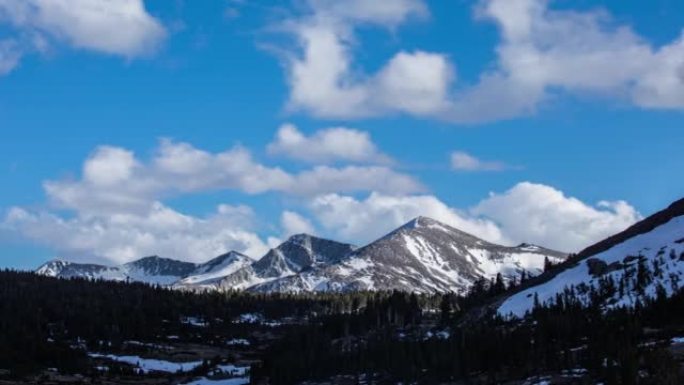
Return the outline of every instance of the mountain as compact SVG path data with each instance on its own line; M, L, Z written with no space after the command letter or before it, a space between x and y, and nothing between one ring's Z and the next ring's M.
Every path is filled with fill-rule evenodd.
M684 280L684 203L684 198L672 204L668 208L653 215L634 225L626 230L589 247L561 266L556 272L545 277L540 277L540 282L505 299L498 307L499 314L521 317L534 307L535 298L540 303L547 303L555 299L557 295L569 291L579 298L583 303L588 303L591 298L600 298L604 308L633 305L658 295L670 295L681 287Z
M380 239L347 255L337 263L312 267L296 274L288 274L282 278L255 285L250 289L257 291L330 291L375 290L398 290L424 292L463 292L480 278L492 279L500 272L506 281L519 276L523 270L534 276L542 273L546 257L550 262L558 263L566 259L566 254L525 243L514 248L493 244L429 218L418 217Z
M205 263L199 265L187 276L173 285L178 288L211 288L222 279L253 263L253 259L239 252L231 251L231 252L221 255Z
M102 265L74 263L58 259L47 262L34 271L38 274L47 276L67 279L73 278L105 279L110 280L125 280L126 278L120 267L111 267Z
M220 281L217 286L222 289L247 289L253 286L270 282L275 280L293 276L310 269L319 268L335 265L355 249L353 245L320 238L305 234L298 234L291 237L277 247L272 249L263 257L257 261L227 276Z
M169 285L190 274L197 268L195 264L155 256L151 256L119 266L108 266L93 264L84 264L67 262L62 260L53 260L43 265L36 270L37 274L61 278L82 278L140 282L154 284Z
M539 275L543 270L546 259L555 264L565 260L566 254L530 244L509 247L494 244L429 218L419 217L360 249L352 245L303 234L294 235L255 262L246 255L232 251L199 265L157 257L150 257L115 267L54 261L40 267L38 273L62 278L79 277L134 281L165 285L184 290L229 290L233 289L266 292L351 291L358 290L399 290L415 292L464 292L480 279L492 279L500 273L505 281L519 277L524 270L529 275Z

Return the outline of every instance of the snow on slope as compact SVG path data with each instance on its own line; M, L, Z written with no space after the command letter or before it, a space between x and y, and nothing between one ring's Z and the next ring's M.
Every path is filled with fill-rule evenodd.
M150 284L169 285L174 283L194 270L196 266L190 263L152 256L143 258L139 260L118 266L106 266L102 265L73 263L60 260L51 261L43 265L36 270L37 274L60 278L76 278L99 279L118 281L128 281L141 282Z
M517 277L524 271L531 275L542 273L545 259L558 263L566 258L565 254L537 246L525 244L514 247L495 245L431 219L419 217L365 247L358 249L352 245L301 234L293 236L255 262L238 252L227 253L203 264L197 265L156 257L149 257L120 266L113 267L54 261L40 267L36 273L62 278L81 277L94 279L129 280L164 285L186 290L249 290L263 292L351 291L360 290L401 290L417 292L464 292L476 281L483 278L490 279L500 273L507 280Z
M121 267L114 267L92 264L84 264L74 263L62 260L54 260L46 263L38 268L35 272L40 275L61 278L77 278L100 279L119 281L126 280L126 276Z
M592 286L598 288L601 280L611 279L617 283L624 279L626 285L621 296L619 291L610 296L605 302L606 308L624 305L631 306L637 301L648 297L653 298L659 286L668 295L680 287L679 282L684 282L684 216L677 216L647 232L635 235L618 243L607 249L586 257L574 266L560 273L548 281L515 294L504 301L498 309L499 314L521 317L534 306L535 293L540 303L545 303L554 299L557 293L561 293L567 288L572 286L576 288L581 300L586 304L589 300L588 289ZM641 270L645 272L644 265L651 272L652 277L639 285L637 277L641 259Z
M325 267L339 263L343 258L355 249L353 245L320 238L305 234L299 234L293 236L277 247L271 250L259 260L222 279L219 285L220 289L248 289L289 277L299 278L298 274L314 268ZM287 290L283 289L278 291L301 291L299 290Z
M225 277L230 275L254 262L251 258L243 254L233 251L215 258L205 263L200 265L188 276L175 283L179 288L193 286L205 288L210 287Z
M556 263L565 259L565 254L536 246L523 244L517 247L507 247L492 244L429 218L419 217L376 241L350 254L338 263L326 266L315 266L302 272L253 286L249 290L260 291L287 291L291 292L314 291L397 290L421 292L464 292L477 280L483 278L491 279L500 273L507 279L519 276L523 270L534 275L542 273L545 257Z

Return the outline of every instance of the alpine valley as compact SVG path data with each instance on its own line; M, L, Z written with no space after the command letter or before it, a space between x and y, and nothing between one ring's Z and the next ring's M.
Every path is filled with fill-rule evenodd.
M152 256L118 266L70 263L63 260L53 260L38 268L35 273L56 278L84 278L148 283L186 290L244 290L258 292L338 292L392 290L423 293L447 292L464 293L478 280L494 280L498 277L507 283L524 276L531 277L543 272L545 265L562 263L568 254L527 243L512 247L493 244L429 218L418 217L374 242L359 248L353 245L320 238L305 234L294 235L259 259L255 260L241 253L232 251L201 264L195 264Z
M51 261L34 272L0 271L0 384L142 384L229 385L248 384L371 384L638 385L682 385L684 375L684 199L624 230L577 253L569 255L526 243L514 247L495 245L429 218L418 217L363 248L302 234L293 236L257 260L232 251L199 265L151 256L116 267Z

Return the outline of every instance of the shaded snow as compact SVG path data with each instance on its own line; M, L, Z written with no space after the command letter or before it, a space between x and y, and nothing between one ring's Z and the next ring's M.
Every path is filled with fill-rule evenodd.
M202 365L202 361L182 362L182 363L153 359L148 359L137 356L121 356L110 354L105 355L101 354L91 353L88 355L93 358L102 358L118 362L129 364L137 367L144 373L154 372L154 371L170 373L183 372L188 372Z
M591 257L602 261L609 265L613 263L629 264L625 263L625 257L646 257L648 268L652 268L652 263L656 258L664 262L661 267L663 271L662 278L656 279L644 289L644 295L651 298L655 296L657 284L661 284L669 296L673 292L671 276L682 277L684 283L684 264L679 257L684 250L684 244L676 242L684 237L684 217L679 216L647 233L637 235L627 240ZM555 298L556 294L562 292L566 287L584 284L597 286L598 279L590 275L588 267L585 259L573 267L562 272L547 282L527 289L508 298L498 309L499 314L521 317L533 308L535 292L541 304L545 303ZM616 297L609 306L633 305L639 298L634 292L627 291L623 297ZM621 268L608 274L612 276L616 283L620 280L625 270ZM676 256L675 260L668 257L672 251ZM631 265L637 265L635 260Z
M185 385L242 385L250 383L250 377L249 376L245 377L234 378L224 379L216 379L200 378L184 384Z

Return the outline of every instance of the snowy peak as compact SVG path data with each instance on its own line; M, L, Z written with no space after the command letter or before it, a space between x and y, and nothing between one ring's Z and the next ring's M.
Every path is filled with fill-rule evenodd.
M315 267L326 267L338 263L355 249L353 245L316 237L308 234L298 234L292 236L275 248L271 249L268 253L259 260L224 278L219 285L223 288L236 288L243 289L262 284L278 279L292 276Z
M179 261L171 259L158 257L159 256L150 256L125 264L124 267L130 272L135 272L142 275L151 276L180 277L185 276L191 273L196 269L196 265L192 263Z
M566 258L566 254L528 245L518 248L495 245L430 218L418 217L368 245L354 251L336 263L318 266L285 276L277 280L255 285L251 289L261 291L312 291L396 290L427 292L465 291L476 281L482 278L490 279L500 273L509 279L519 276L523 271L533 276L542 272L545 258L558 263Z
M60 260L51 261L35 270L37 274L59 278L74 278L101 279L117 281L130 281L154 284L169 285L196 268L194 264L154 256L148 257L119 266L108 266L93 264L74 263Z
M517 277L524 271L528 276L542 273L545 258L557 264L565 259L565 254L534 245L524 244L514 247L496 245L428 217L417 217L381 238L361 248L348 244L304 234L293 235L256 261L242 254L232 251L199 265L153 256L115 267L75 264L62 261L53 261L40 267L38 273L60 277L81 277L136 281L164 285L187 290L241 290L294 292L304 291L402 290L416 292L464 292L478 280L492 278L501 273L505 280Z
M193 286L205 287L214 285L223 278L234 273L243 268L250 265L253 261L250 257L235 251L228 252L202 264L198 265L192 273L175 284L176 287L181 287L186 288Z
M391 238L399 234L413 236L428 235L431 237L437 237L442 236L448 238L461 244L469 244L474 245L487 243L487 242L473 235L450 226L437 220L428 217L420 216L410 221L379 240L386 238Z
M583 250L574 258L561 266L558 270L536 285L514 294L503 301L498 310L500 314L521 317L533 308L535 300L543 304L549 304L556 300L557 295L571 293L575 299L586 305L594 298L600 298L599 306L607 309L618 306L631 306L654 297L658 293L669 295L676 291L684 280L684 199L674 203L666 209L653 215L623 231Z
M66 261L60 259L56 259L47 262L36 269L35 273L40 275L52 277L58 277L60 274L70 263Z
M375 288L427 291L449 291L464 292L478 279L485 278L490 279L500 273L507 279L512 279L524 272L535 275L542 273L545 257L559 263L567 256L563 253L541 248L536 249L508 247L493 244L433 219L424 217L418 217L396 230L354 253L357 259L374 265L374 274L370 277Z
M226 267L231 266L237 263L247 262L251 262L253 260L251 258L241 253L234 251L230 251L204 263L199 265L193 274L201 274L212 273L224 270Z
M254 264L254 268L257 270L269 271L268 276L276 276L281 275L286 272L297 272L314 265L325 264L333 264L338 262L356 248L353 245L316 237L306 234L298 234L292 236L275 248L270 250L263 258Z
M116 268L95 264L90 264L74 263L57 259L47 263L38 268L35 272L41 275L59 278L83 278L96 279L101 278L106 279L121 280L123 277Z

